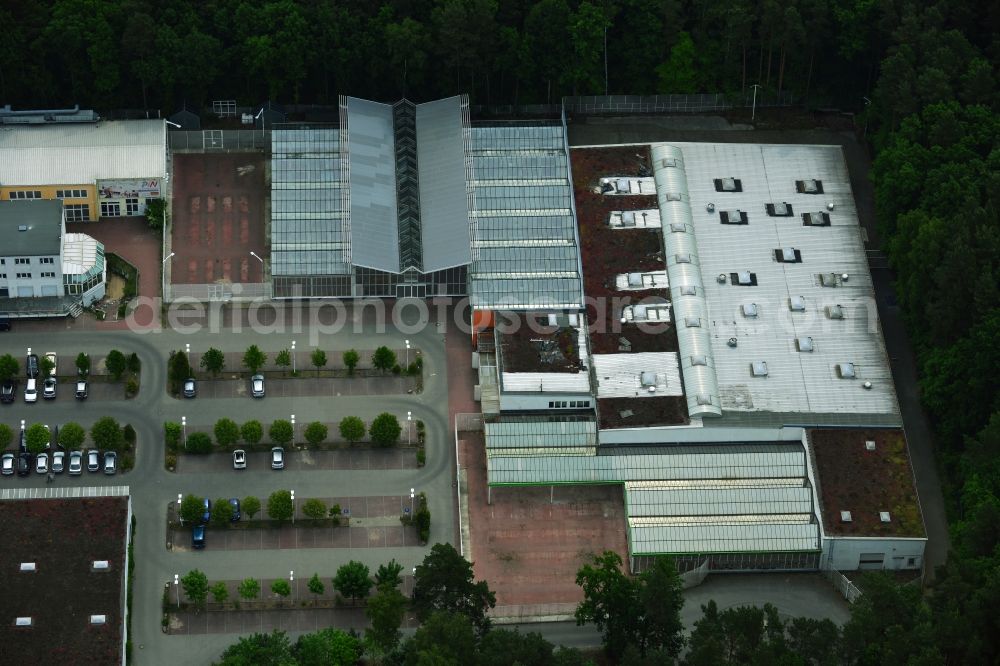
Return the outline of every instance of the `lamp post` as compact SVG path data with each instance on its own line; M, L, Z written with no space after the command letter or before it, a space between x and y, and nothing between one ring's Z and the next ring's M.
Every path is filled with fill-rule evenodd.
M409 366L409 358L410 342L409 340L405 340L405 347L406 351L405 360L406 364L404 368L408 370Z
M172 126L178 129L182 129L181 125L165 119L164 122L168 125Z
M161 295L163 300L166 300L166 272L165 265L168 260L175 256L176 252L172 252L164 258L162 262L162 268L161 272L162 274Z
M414 507L415 489L411 487L410 492L411 505L410 509L411 509L410 513L411 517L414 515Z
M295 357L296 341L293 340L291 344L291 360L292 362L293 376L296 372L296 364Z
M174 574L174 580L176 604L179 610L180 605L179 596L179 574Z
M292 490L290 492L293 505L292 524L294 524L295 520L296 509L295 496L295 492L296 491Z
M412 444L411 438L412 439L411 431L412 419L412 412L408 410L407 415L407 426L408 446Z
M752 118L752 122L755 118L755 104L757 89L761 87L759 84L754 84L751 86L753 89L753 97Z
M177 513L179 521L183 526L183 518L181 514L182 493L178 493L177 498Z
M294 449L295 443L295 438L296 432L295 428L296 420L294 413L290 416L290 420L292 428L292 437L291 444Z
M264 283L264 271L265 273L264 264L264 260L258 255L254 251L250 251L250 255L257 259L261 264L261 282Z
M186 423L186 416L182 416L182 438L184 443L184 447L186 451L187 449Z
M262 148L265 148L264 144L265 140L265 124L262 118L263 111L264 111L263 105L261 109L255 117L255 119L260 119L262 128Z

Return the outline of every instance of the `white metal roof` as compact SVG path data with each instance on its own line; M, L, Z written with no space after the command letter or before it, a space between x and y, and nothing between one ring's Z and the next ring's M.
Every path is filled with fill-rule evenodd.
M785 552L814 551L820 549L818 525L814 523L802 522L796 523L713 524L678 526L654 525L630 525L630 548L633 555L729 552Z
M549 448L568 449L596 446L596 422L592 419L567 419L509 418L501 421L484 423L487 450L509 449L515 452L525 449Z
M597 398L635 398L674 396L683 395L678 358L675 352L642 352L644 353L593 354L594 372L597 383ZM650 386L656 390L650 391Z
M83 275L97 264L99 252L103 256L103 245L93 238L85 234L77 233L67 233L64 239L62 257L62 272L67 275Z
M666 202L660 197L661 207L686 207L691 217L707 310L712 362L724 411L751 412L871 414L898 415L898 408L877 317L873 289L848 176L840 147L832 146L680 143L654 146L654 164L661 191L676 191L677 187L664 183L669 172L679 172L677 168L660 168L659 155L681 153L688 201ZM800 214L821 209L829 210L831 227L805 226ZM748 213L747 225L721 224L718 210L739 209ZM670 267L671 240L687 236L664 228L672 292L684 282ZM742 180L742 192L717 192L713 180L731 175ZM794 181L812 178L822 181L823 195L797 193ZM765 204L789 202L795 214L790 217L769 217ZM791 247L801 252L801 264L776 261L775 251ZM731 273L751 272L757 281L755 286L733 286ZM847 362L854 363L856 378L841 379L836 366ZM815 348L809 353L798 352L795 340L811 336ZM767 362L767 377L751 376L751 363ZM827 306L840 305L845 317L837 321L825 315ZM684 322L685 299L674 299L674 317ZM742 315L742 304L756 303L759 315L751 319ZM834 275L834 287L821 286L821 274ZM683 362L685 355L684 327L678 327ZM665 209L664 225L676 216ZM805 311L793 311L792 306L804 305ZM693 391L685 373L689 396Z
M166 127L163 120L128 120L124 121L104 121L93 124L26 126L5 127L0 132L0 183L7 186L91 184L102 179L127 179L162 178L166 173Z
M629 516L714 516L780 514L810 514L813 510L811 488L799 480L795 486L779 486L748 480L737 486L719 485L710 480L700 482L697 487L675 488L633 488L626 484Z

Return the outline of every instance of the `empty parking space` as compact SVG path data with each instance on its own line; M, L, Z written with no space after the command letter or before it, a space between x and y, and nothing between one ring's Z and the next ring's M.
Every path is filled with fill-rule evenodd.
M386 449L344 449L321 451L286 451L284 470L273 470L276 475L285 472L331 470L404 470L417 468L415 449L390 448ZM176 469L176 473L219 473L227 470L235 474L239 474L248 471L270 470L270 451L247 453L247 470L233 470L231 454L185 455L179 456Z
M321 378L300 377L296 378L266 378L265 383L266 395L270 397L335 397L361 395L394 395L405 394L413 390L417 380L411 377L391 376L383 377ZM215 380L199 380L198 385L198 399L250 397L250 379L217 379Z
M174 156L172 251L176 253L171 262L171 284L193 284L262 282L262 263L251 256L250 251L265 257L265 218L264 211L265 187L264 160L261 154L182 154Z

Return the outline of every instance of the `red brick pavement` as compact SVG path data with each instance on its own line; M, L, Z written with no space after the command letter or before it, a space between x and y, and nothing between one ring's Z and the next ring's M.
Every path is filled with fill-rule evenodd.
M131 217L129 218L104 218L98 222L82 223L67 223L66 228L68 233L84 233L105 244L105 253L116 253L139 268L139 296L154 298L160 295L162 237L161 232L150 229L144 217Z

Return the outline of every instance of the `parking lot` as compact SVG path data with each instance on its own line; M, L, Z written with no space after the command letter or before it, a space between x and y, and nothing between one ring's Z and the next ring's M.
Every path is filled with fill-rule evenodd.
M396 376L337 378L313 378L307 376L292 378L265 378L265 389L267 397L280 398L313 397L330 397L405 394L413 390L417 380L411 377ZM250 393L250 379L230 379L199 380L197 385L198 399L249 397Z
M270 451L247 452L247 470L233 470L232 456L228 453L216 453L204 455L193 454L178 456L176 472L182 474L218 473L228 471L237 474L256 471L273 471L277 476L286 471L353 470L411 470L417 468L415 449L388 448L384 449L345 449L321 451L300 450L285 450L285 470L270 470Z

